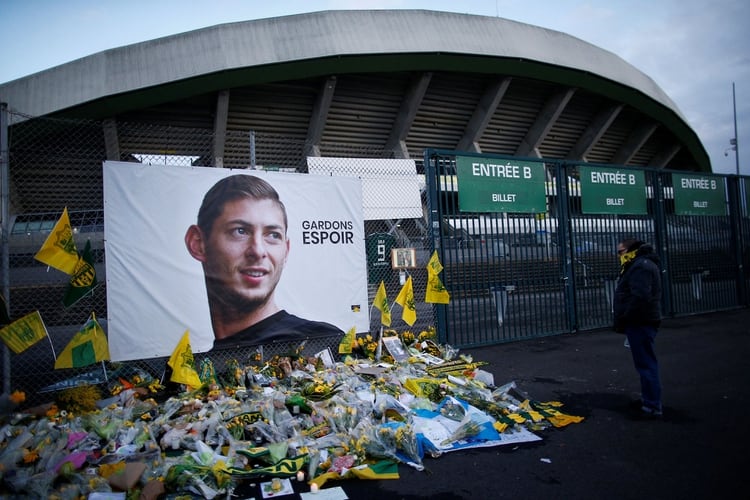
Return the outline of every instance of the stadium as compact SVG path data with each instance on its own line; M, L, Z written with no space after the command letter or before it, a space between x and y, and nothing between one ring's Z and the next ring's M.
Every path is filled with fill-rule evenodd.
M436 248L445 266L444 281L456 298L446 309L420 303L418 328L437 323L444 340L458 346L489 344L608 325L615 238L636 233L670 253L668 314L685 314L739 306L747 302L745 277L736 273L744 255L736 221L743 216L739 183L717 175L728 192L727 213L707 218L674 214L669 177L673 172L712 175L710 160L697 135L669 96L649 77L614 54L566 34L501 18L418 10L327 11L219 25L104 51L0 85L8 153L3 224L11 228L8 285L12 317L39 308L48 323L66 333L93 309L106 318L102 161L310 173L315 158L333 159L331 174L367 178L378 214L364 218L367 237L387 235L390 247L416 249L415 283L425 284L424 263ZM546 170L547 206L541 213L465 214L455 212L455 153L542 164ZM66 284L65 277L52 277L32 258L65 206L69 210L79 248L91 238L103 286L75 307L64 310L56 299ZM649 190L648 213L639 217L582 217L578 180L580 164L645 171ZM396 297L404 274L389 266L368 283L372 291L381 277L389 283L388 297ZM416 190L417 215L403 216L401 189ZM713 251L711 258L694 250Z

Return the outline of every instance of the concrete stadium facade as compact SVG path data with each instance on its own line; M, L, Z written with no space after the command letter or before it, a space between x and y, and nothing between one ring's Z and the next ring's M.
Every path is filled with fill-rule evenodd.
M614 54L566 34L500 18L419 10L324 11L320 12L225 24L104 51L0 85L0 102L26 117L67 117L103 120L114 140L108 141L107 158L116 157L117 123L125 121L204 129L213 134L211 165L237 167L246 166L246 159L232 158L230 132L252 130L296 139L300 147L294 167L303 170L305 156L357 156L368 155L421 160L425 148L430 148L680 170L710 172L712 167L704 147L675 104L653 80Z

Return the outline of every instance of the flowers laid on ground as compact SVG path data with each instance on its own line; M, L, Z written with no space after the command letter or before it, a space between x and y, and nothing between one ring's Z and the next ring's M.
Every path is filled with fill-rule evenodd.
M419 333L387 331L383 335L397 336L408 353L408 361L395 362L370 335L357 338L354 356L324 365L324 356L303 356L303 346L287 354L264 360L262 355L253 356L248 367L233 360L217 371L207 357L199 368L204 386L191 392L168 392L149 375L138 371L109 385L111 398L103 401L97 387L80 387L57 394L57 401L40 409L5 416L0 441L0 493L23 496L73 498L99 491L127 490L130 498L149 491L197 495L207 498L226 496L249 480L293 477L299 473L318 488L329 480L351 477L397 477L397 471L387 464L403 463L422 470L424 457L478 444L492 446L499 433L520 433L579 422L581 418L562 413L559 402L541 403L520 397L512 383L499 388L486 381L493 378L479 368L485 365L437 343L432 328Z

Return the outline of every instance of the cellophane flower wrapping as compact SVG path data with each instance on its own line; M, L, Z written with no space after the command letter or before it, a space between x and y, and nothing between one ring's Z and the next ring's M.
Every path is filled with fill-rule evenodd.
M492 430L493 417L509 422L508 427L541 428L540 416L552 415L563 423L578 421L561 414L556 406L545 406L519 397L513 383L496 389L471 376L472 360L462 358L447 366L450 370L428 372L424 359L385 365L373 364L371 359L350 359L328 367L296 353L263 361L262 355L250 367L231 362L223 373L213 373L211 364L202 364L202 373L217 381L190 392L153 395L161 401L140 398L145 392L125 388L94 411L73 416L51 406L44 415L16 417L2 422L0 437L0 464L3 480L0 493L37 498L86 496L93 491L107 491L107 475L130 460L146 463L146 469L130 496L148 480L163 480L169 495L194 495L207 498L229 495L236 482L249 477L256 466L264 469L282 460L299 457L310 481L325 473L343 471L384 458L422 468L425 449L432 457L460 448L451 446L453 442L485 439ZM403 335L403 340L435 356L456 357L454 348L437 346L427 333ZM449 424L434 442L426 437L422 414L445 418ZM155 380L139 374L140 379L156 387Z

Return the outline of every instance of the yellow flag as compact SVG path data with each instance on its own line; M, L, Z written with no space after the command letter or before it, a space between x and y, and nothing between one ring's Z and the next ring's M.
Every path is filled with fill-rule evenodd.
M402 320L411 326L416 322L416 307L413 290L412 276L409 276L395 300L395 302L402 306Z
M385 286L382 280L374 298L373 305L381 311L381 324L385 326L391 326L391 313L386 294Z
M427 268L428 276L425 297L425 302L430 303L448 304L450 301L450 295L448 291L444 286L438 275L443 268L437 255L437 251L434 251L428 263Z
M94 290L98 284L94 262L91 252L91 241L87 240L84 251L80 257L75 269L70 278L69 284L62 302L66 307L70 307Z
M356 327L352 327L344 336L341 341L338 348L338 354L351 354L356 337Z
M22 352L46 336L47 336L47 331L40 314L39 311L35 311L11 323L0 330L0 336L7 346L17 354Z
M74 273L78 263L79 257L73 237L71 226L66 206L61 217L57 222L42 246L35 255L35 259L70 275Z
M428 262L427 267L428 274L431 273L437 275L444 269L438 258L437 250L435 250L432 255Z
M189 338L189 331L186 330L169 359L168 364L172 369L171 381L186 385L192 388L196 388L201 387L202 383L195 368L195 364Z
M106 336L101 326L96 319L93 312L88 320L83 326L73 337L57 358L54 367L56 369L84 367L99 362L110 359L110 355Z

